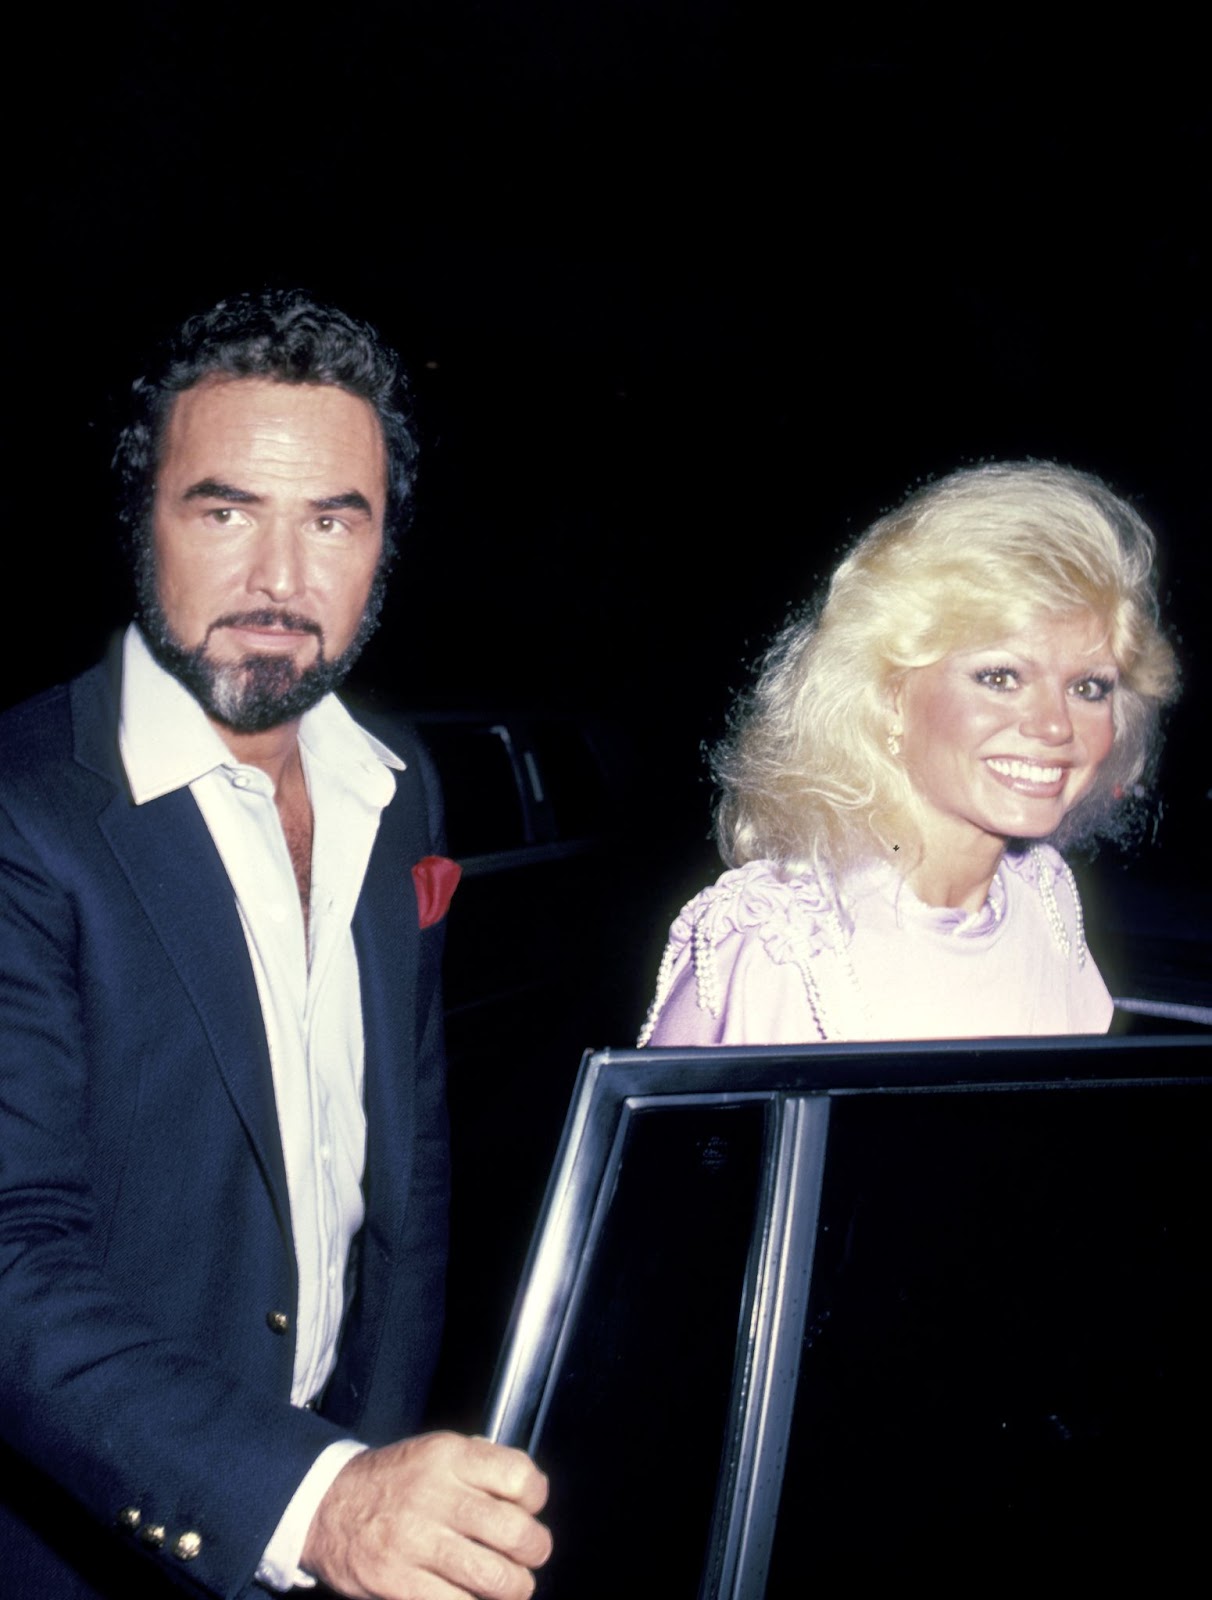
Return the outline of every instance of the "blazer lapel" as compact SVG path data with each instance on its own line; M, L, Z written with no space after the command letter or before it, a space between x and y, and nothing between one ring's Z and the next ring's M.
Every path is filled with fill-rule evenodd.
M255 982L229 879L191 794L182 789L137 807L130 800L117 747L117 699L112 680L103 668L72 685L76 759L116 784L115 796L98 818L99 826L138 901L159 938L203 1026L218 1069L272 1194L285 1238L290 1241L289 1205L268 1051Z
M402 1222L411 1180L414 1122L412 1101L416 1024L417 911L409 869L413 857L405 798L398 792L382 815L353 924L359 966L365 1050L365 1095L368 1131L365 1189L368 1231L388 1261ZM371 1293L380 1274L365 1273L362 1282Z

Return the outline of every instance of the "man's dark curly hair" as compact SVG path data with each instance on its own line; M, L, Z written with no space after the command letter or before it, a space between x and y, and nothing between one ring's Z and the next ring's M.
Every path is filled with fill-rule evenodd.
M166 427L176 397L210 375L268 378L281 383L335 385L368 402L382 426L388 460L384 552L387 561L412 517L417 445L412 423L408 384L395 353L379 341L373 329L336 308L315 301L302 291L277 289L232 297L189 319L159 347L146 373L132 385L132 414L118 439L113 462L119 478L121 514L137 555L150 541L150 521L156 471Z

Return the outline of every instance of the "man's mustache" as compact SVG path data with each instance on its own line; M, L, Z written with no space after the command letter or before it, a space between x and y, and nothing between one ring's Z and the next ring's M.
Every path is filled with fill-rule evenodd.
M231 627L241 628L278 629L285 632L307 633L316 636L323 644L323 630L320 624L313 619L294 612L267 609L225 614L210 624L207 630L207 640L216 629Z

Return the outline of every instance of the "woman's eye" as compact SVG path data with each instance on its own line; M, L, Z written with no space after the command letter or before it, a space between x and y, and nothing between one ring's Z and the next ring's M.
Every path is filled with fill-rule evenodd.
M1004 691L1017 687L1017 676L1011 668L982 669L975 674L976 681L980 684L995 690Z
M1114 679L1098 677L1092 677L1080 681L1074 685L1073 692L1075 696L1092 703L1096 703L1107 699L1113 691L1115 686Z

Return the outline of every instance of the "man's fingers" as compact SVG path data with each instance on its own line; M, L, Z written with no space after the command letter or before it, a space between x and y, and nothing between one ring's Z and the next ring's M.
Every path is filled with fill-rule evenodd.
M550 1556L552 1543L549 1531L521 1506L480 1489L469 1486L451 1513L451 1526L469 1539L508 1556L517 1563L530 1568L542 1565Z
M479 1600L528 1600L534 1591L535 1582L529 1565L512 1559L498 1548L491 1548L477 1540L446 1531L435 1551L435 1557L430 1570Z
M345 1464L319 1506L305 1544L303 1566L349 1596L443 1597L449 1584L455 1593L491 1600L528 1600L535 1587L530 1569L544 1564L552 1549L550 1533L532 1516L546 1500L547 1480L521 1451L452 1434L433 1434L363 1453Z
M519 1449L494 1443L479 1436L463 1439L450 1435L467 1450L466 1466L460 1468L460 1474L466 1482L489 1493L514 1502L532 1515L541 1511L548 1497L548 1478L535 1465L529 1456Z

